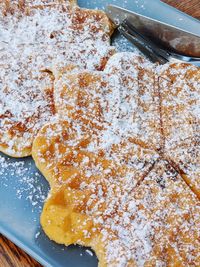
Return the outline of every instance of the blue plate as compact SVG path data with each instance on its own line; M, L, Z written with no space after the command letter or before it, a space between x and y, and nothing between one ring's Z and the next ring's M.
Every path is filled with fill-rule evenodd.
M21 159L12 159L0 153L0 232L7 237L46 267L72 267L92 267L97 266L98 261L95 255L91 250L77 246L64 247L53 242L48 239L40 227L39 219L43 204L49 189L48 184L42 175L38 172L32 159L31 158ZM179 26L184 20L188 30L190 30L193 24L191 18L172 8L162 3L158 0L128 0L124 1L110 0L79 0L79 6L89 8L97 8L104 9L107 4L116 4L122 7L130 9L140 13L165 22L172 21L175 26ZM132 51L134 48L121 37L117 36L114 41L114 43L120 51Z

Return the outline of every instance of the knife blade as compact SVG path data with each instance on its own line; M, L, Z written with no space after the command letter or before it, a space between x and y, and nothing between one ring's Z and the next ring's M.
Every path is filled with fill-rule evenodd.
M151 18L129 10L113 5L108 5L107 8L107 14L112 21L118 26L126 19L133 24L136 29L142 34L147 37L160 46L168 50L181 55L190 56L200 58L200 35L194 34L174 26ZM199 27L200 29L200 21L199 23Z

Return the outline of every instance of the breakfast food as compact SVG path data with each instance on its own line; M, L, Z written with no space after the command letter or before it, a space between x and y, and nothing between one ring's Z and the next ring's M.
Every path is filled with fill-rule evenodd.
M154 65L145 60L130 53L119 53L110 58L103 72L89 71L79 71L77 66L71 65L56 74L54 93L55 109L58 117L44 126L38 133L33 144L33 155L36 165L50 183L51 189L41 216L41 223L45 232L50 238L58 243L67 245L78 244L92 247L96 253L99 260L99 266L198 266L200 259L200 233L200 203L192 182L199 176L193 176L194 172L190 172L190 165L198 163L198 159L191 159L188 149L179 155L186 144L190 144L190 148L195 148L189 140L198 135L197 125L191 125L192 119L196 121L199 115L194 107L198 100L199 81L198 68L180 64L169 64L162 67ZM184 112L183 108L188 109L190 113L183 114L181 123L177 121L176 112ZM182 122L194 128L192 134L186 132ZM184 76L179 78L176 71L184 72ZM175 131L180 126L181 138ZM176 99L181 106L174 105ZM190 90L190 97L184 94Z
M97 255L99 260L99 266L182 266L198 266L199 260L199 232L200 220L199 215L200 209L199 202L193 193L173 168L168 163L160 161L154 167L146 176L142 182L136 187L129 188L130 184L123 175L124 180L121 184L117 176L105 175L105 171L110 169L105 169L101 172L101 176L90 179L87 177L83 177L81 182L77 181L59 188L51 193L44 207L41 218L41 222L44 230L51 239L61 244L69 245L72 244L79 244L92 247Z
M77 122L79 126L100 135L100 130L104 130L105 138L114 138L114 136L122 136L129 137L143 146L159 150L162 142L159 109L159 95L156 86L154 86L156 78L154 74L155 66L142 58L130 53L117 53L109 60L103 72L78 72L76 67L72 68L72 73L68 76L68 72L61 74L55 82L54 98L56 111L61 117L66 116Z
M23 157L31 154L32 144L35 134L40 130L41 126L48 122L50 118L54 115L53 86L53 78L47 73L31 72L30 74L28 71L23 73L22 79L27 75L38 80L34 83L33 79L31 83L25 80L21 80L17 78L16 83L12 83L12 87L6 87L1 91L0 100L0 151L11 156L18 157ZM13 79L8 73L9 69L5 70L5 75L8 74L7 78ZM26 91L20 89L22 87L26 88Z
M45 6L54 6L62 4L66 4L72 6L77 4L77 1L75 0L2 0L0 4L0 10L3 15L13 14L17 11L24 12L22 13L28 14L30 10L30 8L40 7L42 8Z
M53 80L52 69L61 69L63 64L67 65L76 62L80 69L87 68L91 70L102 70L109 56L114 53L114 49L110 45L110 36L112 32L112 26L104 12L82 9L75 5L75 1L52 1L48 0L36 1L9 1L5 0L0 3L0 25L1 29L0 54L0 151L15 157L22 157L31 155L32 142L39 129L54 115L53 86Z
M170 64L172 65L162 67L159 82L160 90L162 94L161 97L161 110L162 122L165 146L164 152L166 157L176 165L186 182L198 196L200 199L200 69L194 66L187 64Z
M33 148L33 157L37 166L44 175L51 185L52 189L59 187L64 184L72 183L76 180L75 186L82 182L85 176L91 179L95 177L95 175L101 177L101 169L105 167L108 176L113 173L117 176L122 176L126 174L130 179L130 187L131 183L135 186L152 167L158 157L158 154L152 150L141 147L136 144L131 140L118 141L111 143L109 139L105 140L105 141L96 136L91 135L83 130L81 130L78 124L57 119L57 120L46 125L40 130L34 141ZM119 177L115 180L119 181ZM105 146L104 150L102 146Z

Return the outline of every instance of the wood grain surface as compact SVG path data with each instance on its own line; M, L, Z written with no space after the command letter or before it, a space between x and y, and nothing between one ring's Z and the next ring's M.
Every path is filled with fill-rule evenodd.
M40 267L42 266L24 252L7 239L1 235L0 236L0 266L5 267ZM200 0L164 0L162 1L173 6L190 15L196 17L194 18L200 19Z
M38 263L24 252L24 251L20 249L10 241L6 238L4 236L0 235L0 266L3 267L40 267L42 266Z
M164 2L171 5L172 6L179 9L180 10L198 19L200 19L200 0L161 0Z

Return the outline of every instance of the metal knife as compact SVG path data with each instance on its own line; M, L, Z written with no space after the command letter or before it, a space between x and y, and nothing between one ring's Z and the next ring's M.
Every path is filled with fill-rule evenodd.
M189 62L193 63L194 62L200 63L200 35L194 34L169 24L164 23L146 16L140 14L114 5L108 5L107 8L107 13L109 17L115 24L119 29L124 36L128 38L128 34L135 32L137 36L134 37L137 42L138 34L140 38L141 36L140 40L145 41L144 46L146 46L147 50L153 45L153 51L156 52L155 48L161 52L161 56L163 57L162 51L164 51L164 57L167 56L167 61L171 57L180 60ZM133 29L129 29L131 24ZM199 30L200 28L200 21L199 23ZM148 41L150 44L149 46ZM126 27L123 26L126 25Z

